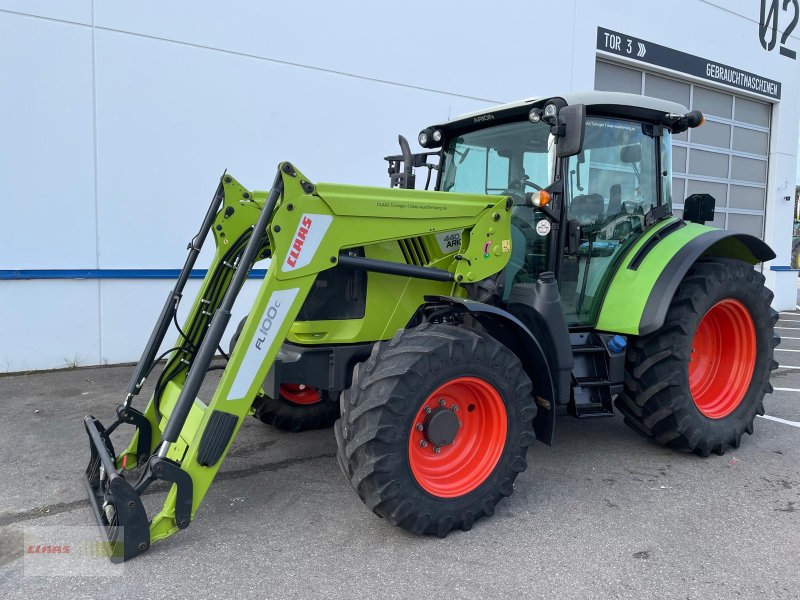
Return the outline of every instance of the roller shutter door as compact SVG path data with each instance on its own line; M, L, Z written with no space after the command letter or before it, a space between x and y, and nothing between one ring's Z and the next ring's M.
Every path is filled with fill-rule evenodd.
M605 61L597 61L594 87L598 90L627 92L647 95L677 102L702 111L706 117L706 123L701 127L673 137L673 204L676 216L682 214L683 198L694 193L711 193L716 199L716 219L711 225L753 234L763 238L768 166L771 105L728 92Z

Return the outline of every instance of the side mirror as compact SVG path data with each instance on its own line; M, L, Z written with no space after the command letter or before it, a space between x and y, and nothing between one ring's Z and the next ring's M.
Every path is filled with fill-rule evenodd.
M627 164L636 163L640 163L642 159L642 152L640 144L631 144L633 145L625 146L620 149L620 161Z
M582 104L564 106L558 113L558 129L561 134L558 138L557 143L557 157L562 158L577 155L582 151L584 141L586 114L586 107Z
M715 205L715 198L709 194L693 194L684 200L683 219L685 220L703 225L708 221L714 221Z

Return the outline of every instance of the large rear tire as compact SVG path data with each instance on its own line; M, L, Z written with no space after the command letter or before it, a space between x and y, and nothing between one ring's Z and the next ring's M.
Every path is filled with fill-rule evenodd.
M763 397L773 389L769 382L770 372L778 366L773 359L774 348L780 340L773 332L778 315L770 307L773 293L764 286L764 277L748 264L737 260L715 258L701 260L692 266L677 290L662 327L651 334L633 339L626 356L626 374L624 390L616 402L626 424L643 435L672 448L707 456L712 452L723 455L729 447L738 448L743 433L752 434L755 415L764 414Z
M792 251L791 258L791 266L796 269L800 269L800 240L794 244Z
M526 450L535 438L532 423L536 413L531 383L518 358L507 348L489 336L460 327L426 324L400 332L389 342L377 342L369 359L355 367L352 386L341 395L342 418L335 425L339 464L358 495L371 510L391 523L417 534L433 534L443 537L454 528L469 530L476 519L493 514L496 503L513 492L514 479L527 467Z

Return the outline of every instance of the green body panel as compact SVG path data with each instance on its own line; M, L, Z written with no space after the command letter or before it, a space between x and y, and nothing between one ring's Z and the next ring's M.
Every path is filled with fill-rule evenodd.
M635 271L627 268L639 249L663 228L677 220L671 217L657 224L644 233L628 251L612 279L601 307L595 329L607 332L634 335L639 334L639 325L645 306L656 281L668 263L683 246L693 239L713 229L709 227L691 223L667 236L656 244Z
M294 176L283 173L284 190L270 221L267 239L257 255L260 260L271 255L271 261L237 343L211 400L196 399L176 441L166 455L191 476L193 487L193 517L215 476L245 416L252 412L252 403L285 338L306 343L338 343L385 339L404 326L427 294L458 294L456 282L444 283L370 273L366 320L297 323L293 322L319 273L336 265L340 250L364 246L367 257L406 263L398 239L415 239L426 247L430 265L452 272L457 282L478 281L502 270L510 257L510 206L503 197L333 185L310 186L301 172ZM224 180L224 201L212 228L216 244L215 255L182 329L190 340L179 339L164 372L174 375L163 388L159 402L160 420L152 397L144 412L153 430L152 452L156 450L187 376L186 347L199 345L211 314L217 309L232 277L233 265L225 263L225 254L250 235L268 193L250 192L228 176ZM212 466L199 465L197 458L202 435L214 410L237 416L237 426L221 458ZM161 511L151 520L150 535L152 543L179 531L175 518L176 486L172 487ZM136 467L137 432L128 448L116 459L119 470ZM461 232L459 247L441 249L435 235ZM300 235L306 217L314 223ZM293 258L291 248L298 248L298 237L305 240ZM319 229L323 223L322 235L312 241Z
M499 198L468 194L418 191L414 190L318 183L315 192L336 216L356 218L360 224L364 217L375 217L382 230L370 231L370 235L381 236L380 231L393 241L381 240L363 247L366 258L406 263L406 258L396 240L395 220L413 213L415 221L423 220L460 219L472 220L489 206L495 206ZM296 322L291 328L286 340L299 344L340 344L372 342L391 338L397 330L405 327L427 295L465 296L465 290L454 282L446 283L369 272L367 279L365 318L351 319ZM424 247L429 260L424 266L447 268L453 261L453 257L460 249L459 245L443 249L433 232L443 230L431 227L429 233L419 236L418 240ZM487 232L494 241L502 253L502 241L497 227L491 228L497 231ZM349 247L359 246L355 237L350 236ZM450 233L460 234L461 229L448 229ZM469 281L469 270L464 273L465 280ZM353 221L354 230L362 226ZM257 198L266 192L254 192Z

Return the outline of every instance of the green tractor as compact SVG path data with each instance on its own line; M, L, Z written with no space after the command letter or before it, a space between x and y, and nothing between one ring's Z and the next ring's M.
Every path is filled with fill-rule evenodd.
M713 218L714 198L701 194L684 199L683 219L672 215L671 136L702 124L702 114L667 101L614 93L590 93L527 100L488 109L423 129L418 138L424 152L412 153L404 137L399 155L388 156L390 188L314 183L289 162L282 163L269 191L250 191L224 173L175 286L170 293L111 426L86 416L92 458L86 472L89 496L114 560L127 560L190 524L247 414L292 432L334 425L340 468L363 502L385 520L416 533L444 536L453 529L467 530L512 491L516 476L527 468L528 447L536 440L551 445L557 412L583 418L619 414L638 433L668 447L705 456L738 447L769 394L777 316L757 265L776 255L756 237L703 226ZM202 242L211 233L217 246L213 261L146 407L140 411L131 405L158 361L156 354L172 322ZM227 357L219 346L244 279L256 263L271 260L250 314L239 326ZM163 509L150 519L140 497L158 479L171 485ZM218 350L228 360L212 398L203 400L196 396ZM115 452L110 435L121 425L133 425L136 431L125 451ZM414 190L418 171L426 174L425 190Z

